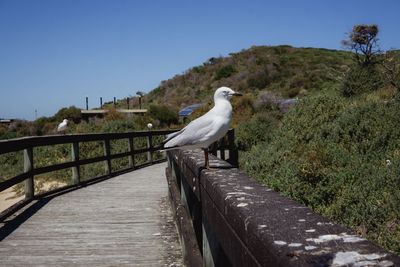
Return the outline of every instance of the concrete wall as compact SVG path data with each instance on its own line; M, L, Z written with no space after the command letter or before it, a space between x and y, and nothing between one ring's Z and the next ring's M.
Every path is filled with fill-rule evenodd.
M187 266L326 266L400 266L400 258L355 235L353 232L318 215L308 208L277 193L262 185L241 171L224 161L212 156L210 164L213 170L203 169L204 160L202 151L169 151L168 156L169 164L166 172L170 190L171 201L175 214L175 218L180 234Z

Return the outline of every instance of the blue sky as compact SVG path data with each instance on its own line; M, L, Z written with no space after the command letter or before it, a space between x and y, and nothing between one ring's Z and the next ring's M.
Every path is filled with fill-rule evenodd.
M62 107L74 105L82 108L88 95L91 108L98 105L100 95L106 101L111 101L113 97L122 98L134 94L139 90L147 92L158 86L160 82L183 72L189 68L201 64L210 57L223 56L257 45L272 45L287 44L299 47L318 47L341 49L340 42L356 23L377 23L380 27L380 42L383 49L400 48L400 15L400 1L392 0L370 1L343 0L329 1L316 0L238 1L219 1L129 0L0 0L0 118L14 118L35 119L35 108L39 116L51 116Z

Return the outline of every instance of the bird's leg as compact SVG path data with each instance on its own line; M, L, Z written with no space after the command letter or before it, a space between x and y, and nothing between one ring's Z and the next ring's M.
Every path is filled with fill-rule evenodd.
M202 149L204 150L205 162L205 167L206 169L210 169L208 155L208 148L204 148L206 149Z

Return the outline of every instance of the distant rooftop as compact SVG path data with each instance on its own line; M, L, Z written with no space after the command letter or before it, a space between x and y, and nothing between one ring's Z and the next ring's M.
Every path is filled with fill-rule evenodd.
M110 111L106 109L99 109L97 110L81 110L81 114L91 114L95 115L100 114L104 114ZM118 109L115 111L122 113L146 113L147 111L147 109Z
M186 117L192 114L193 111L201 107L203 105L201 104L195 104L188 106L180 110L178 114L179 114L180 117Z
M14 121L13 119L1 119L0 117L0 123L6 123L4 124L9 123L10 123Z

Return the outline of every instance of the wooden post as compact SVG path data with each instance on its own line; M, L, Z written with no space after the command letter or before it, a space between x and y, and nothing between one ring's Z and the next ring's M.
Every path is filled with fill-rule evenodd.
M100 97L100 108L102 109L103 108L103 104L102 97Z
M111 157L110 140L108 138L104 140L104 156L106 157L105 168L105 173L108 175L110 175L112 171L111 160L110 155Z
M81 166L77 165L73 167L72 168L72 184L76 185L80 184L80 167ZM74 142L71 146L71 153L72 161L76 163L79 161L79 144L78 142Z
M86 109L87 111L89 106L88 105L88 97L86 97Z
M229 153L229 157L228 162L234 166L237 167L239 167L238 158L238 152L235 146L234 139L235 141L235 138L234 129L230 129L228 132L228 139Z
M225 136L220 140L219 139L220 153L220 158L223 160L225 160Z
M217 156L218 141L214 142L211 146L211 149L209 149L209 152L215 156Z
M134 168L135 167L134 156L134 146L133 137L129 137L128 140L128 150L130 153L129 157L128 155L129 162L129 166L130 168Z
M24 171L25 173L32 172L33 168L33 148L31 147L24 149ZM25 199L32 199L34 196L34 179L33 175L29 175L31 176L25 180Z
M147 153L147 161L151 163L152 165L153 161L153 152L152 137L152 133L150 129L149 134L147 140L147 147L149 150Z
M116 108L116 97L114 97L113 100L114 108Z
M202 245L203 265L204 267L227 266L231 266L229 260L223 250L211 226L208 222L206 216L203 216L202 221Z

